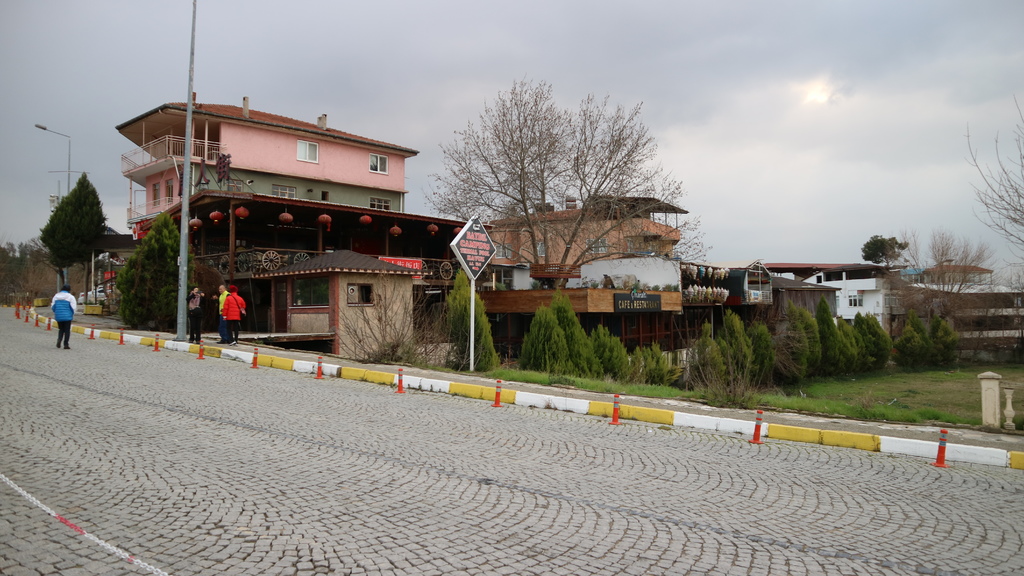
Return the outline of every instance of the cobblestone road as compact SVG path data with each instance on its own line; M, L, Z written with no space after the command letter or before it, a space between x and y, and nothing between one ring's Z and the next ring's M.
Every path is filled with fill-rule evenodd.
M755 447L741 438L634 423L611 427L604 419L512 406L492 409L488 402L432 393L395 394L389 387L267 369L219 359L196 360L191 356L74 335L71 351L54 349L55 333L20 326L0 318L0 474L81 529L169 574L651 575L690 574L1018 574L1024 571L1024 474L1019 470L962 464L940 470L921 459L778 441ZM0 572L6 575L146 573L68 528L5 483L0 483Z

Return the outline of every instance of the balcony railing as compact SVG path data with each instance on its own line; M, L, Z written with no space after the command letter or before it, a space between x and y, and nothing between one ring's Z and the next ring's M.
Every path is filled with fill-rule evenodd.
M170 157L183 158L185 150L185 142L184 138L173 136L165 136L126 153L121 156L122 173L126 174L148 164ZM220 149L219 143L202 140L193 140L191 158L197 162L204 159L208 162L216 162Z
M581 278L581 268L579 265L534 263L530 265L530 278L563 278L567 279L572 278Z
M196 257L196 261L206 266L216 269L223 275L233 273L256 273L276 270L283 267L310 259L323 253L317 251L254 247L255 248L236 250L233 264L228 253L216 253ZM421 258L422 264L421 273L422 279L450 281L458 270L458 264L453 260Z
M133 201L127 210L128 218L129 223L145 218L146 216L155 215L168 210L179 204L180 198L176 195L172 197L167 197L141 202ZM138 192L146 192L144 189Z

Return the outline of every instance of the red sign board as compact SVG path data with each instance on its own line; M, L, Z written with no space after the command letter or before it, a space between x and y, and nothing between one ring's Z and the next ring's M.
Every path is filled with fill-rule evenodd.
M402 258L394 257L378 256L379 260L395 264L402 267L417 270L423 270L423 261L418 259Z
M450 244L456 256L469 276L474 280L478 278L495 253L495 247L479 218L475 217L468 221L461 231Z

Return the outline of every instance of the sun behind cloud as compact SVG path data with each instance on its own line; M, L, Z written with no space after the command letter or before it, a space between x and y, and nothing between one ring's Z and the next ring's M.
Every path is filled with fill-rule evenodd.
M843 98L845 90L837 86L829 80L820 80L820 79L798 85L797 88L798 93L803 94L803 104L836 104Z

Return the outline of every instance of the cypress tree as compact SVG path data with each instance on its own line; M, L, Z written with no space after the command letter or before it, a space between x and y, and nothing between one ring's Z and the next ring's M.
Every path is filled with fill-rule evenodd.
M629 375L629 354L620 339L612 335L606 326L599 325L590 336L595 355L601 363L603 372L618 381L625 381Z
M97 191L83 172L72 190L60 202L51 214L45 226L41 229L40 240L49 251L50 263L60 271L63 283L67 281L63 276L63 268L76 264L87 262L93 257L89 246L106 231L106 220Z
M795 307L796 312L794 320L804 335L807 345L807 352L806 361L807 370L803 376L807 376L817 374L821 361L821 341L816 321L808 309L800 307Z
M897 364L903 367L916 368L930 364L933 356L933 346L923 323L912 308L908 313L903 331L900 337L895 341L894 346L896 353L895 359Z
M565 337L568 354L563 363L566 369L570 374L583 377L599 377L603 372L601 364L595 354L591 340L587 336L566 295L559 290L554 293L550 309L554 314Z
M711 387L720 385L726 380L726 367L718 344L712 336L712 327L710 323L705 323L702 327L701 337L696 342L691 352L689 367L689 378L694 384Z
M134 327L152 320L161 331L170 327L177 314L178 274L178 262L180 233L169 215L164 212L155 219L148 233L141 242L137 251L128 260L116 280L118 290L121 294L119 314L127 325ZM191 256L187 265L191 266Z
M559 325L554 313L546 306L542 306L537 309L528 331L524 337L523 344L519 359L520 368L527 370L534 370L542 372L559 374L565 372L565 362L568 356L568 349L564 333Z
M826 299L822 297L818 302L815 318L817 325L821 349L821 357L818 372L826 377L843 371L843 363L844 359L842 353L839 332Z
M475 298L475 321L474 362L476 371L487 371L495 368L501 363L494 347L490 325L482 298L477 294L471 294L469 281L464 271L460 270L455 279L453 288L447 299L447 309L450 346L448 356L448 366L457 370L465 370L469 368L470 310L470 297Z
M840 352L843 367L845 373L857 373L865 371L869 365L868 358L863 340L860 335L850 324L843 320L839 320L836 324L839 338Z
M716 338L725 366L728 379L732 382L745 384L751 381L753 358L753 352L751 342L738 315L727 309L724 318L723 327Z
M879 370L886 366L890 357L893 344L891 338L883 329L875 316L871 315L863 315L858 313L854 320L854 328L861 336L867 357L868 369Z
M956 353L959 337L945 320L937 316L932 319L929 329L929 336L932 341L934 361L938 364L943 365L953 364L956 360Z
M757 322L748 329L748 336L751 342L752 356L752 382L757 385L762 386L770 383L773 368L775 364L775 353L770 332L765 324L761 322Z

